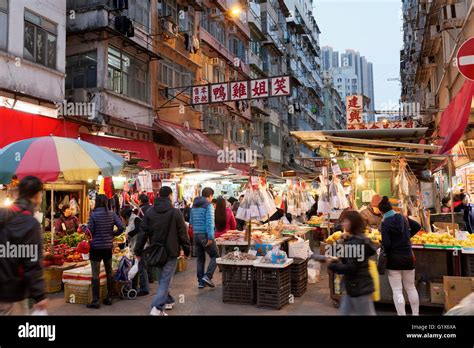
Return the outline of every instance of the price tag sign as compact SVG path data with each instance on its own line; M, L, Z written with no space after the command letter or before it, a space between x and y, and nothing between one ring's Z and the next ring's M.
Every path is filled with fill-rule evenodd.
M257 250L249 250L248 253L249 255L253 256L257 256Z

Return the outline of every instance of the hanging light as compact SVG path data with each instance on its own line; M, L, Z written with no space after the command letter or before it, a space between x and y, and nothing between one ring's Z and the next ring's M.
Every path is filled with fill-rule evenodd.
M361 186L365 184L365 180L362 175L358 175L356 179L356 184L359 186Z
M368 167L372 164L372 160L369 158L367 152L365 155L365 166Z
M238 5L236 5L232 7L229 12L230 12L230 15L234 18L238 18L240 15L242 11L242 8Z
M12 200L8 197L4 200L4 206L7 207L11 206L13 204Z

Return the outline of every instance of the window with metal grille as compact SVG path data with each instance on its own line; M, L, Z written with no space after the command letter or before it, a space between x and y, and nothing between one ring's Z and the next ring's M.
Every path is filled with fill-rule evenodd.
M90 88L97 87L97 51L90 51L92 52L83 53L75 55L69 56L66 59L66 89Z
M44 17L36 14L28 10L25 10L24 17L24 58L53 69L56 69L57 43L57 25Z
M179 64L165 58L159 61L160 67L158 77L159 82L169 87L179 87L192 86L194 79L194 73Z
M150 32L151 28L150 23L150 0L129 0L129 11L128 9L129 16L141 29L147 31L145 32Z
M110 47L108 49L108 88L113 91L134 98L147 102L148 100L148 63L142 61L135 58L116 48Z
M6 49L7 47L8 31L8 0L0 0L0 49Z

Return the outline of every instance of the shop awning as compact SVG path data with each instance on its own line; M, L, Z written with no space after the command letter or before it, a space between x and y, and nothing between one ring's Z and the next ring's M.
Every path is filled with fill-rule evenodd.
M218 163L217 159L220 148L200 131L195 129L189 128L173 123L161 120L159 120L158 123L159 127L172 136L185 148L191 152L194 156L194 164L195 168L214 171L227 169L230 166L237 169L247 171L249 170L249 165L240 163L230 164L222 163Z
M67 121L54 118L27 113L3 107L0 107L0 137L0 148L14 142L35 137L47 136L52 135L73 138L77 138L80 125Z
M450 103L449 105L442 114L440 122L438 135L441 139L436 143L442 147L438 152L438 154L445 154L455 146L463 136L469 121L469 118L471 110L472 100L474 96L474 81L466 80L460 91Z
M135 140L122 139L113 137L106 137L80 133L80 136L82 140L92 143L96 145L108 148L112 150L120 150L126 152L132 152L137 153L137 155L140 159L144 159L146 161L139 162L139 165L148 169L161 169L161 164L156 149L155 144L151 142Z

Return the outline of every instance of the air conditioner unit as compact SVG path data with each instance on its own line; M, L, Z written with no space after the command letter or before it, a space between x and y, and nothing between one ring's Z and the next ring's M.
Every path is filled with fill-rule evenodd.
M86 89L73 89L75 90L71 90L71 100L74 102L88 102L88 93Z

